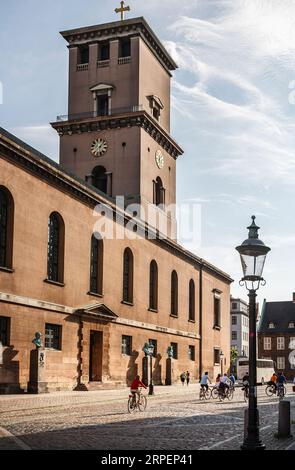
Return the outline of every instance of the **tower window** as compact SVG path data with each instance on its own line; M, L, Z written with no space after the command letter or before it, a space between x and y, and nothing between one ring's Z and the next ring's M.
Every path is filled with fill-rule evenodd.
M154 204L158 206L166 204L165 203L165 189L164 189L162 181L160 177L157 177L156 181L154 181Z
M4 317L0 317L0 341L2 344L2 346L9 346L9 340L10 322L10 318Z
M48 280L55 282L63 283L64 271L64 223L62 217L57 213L52 213L49 219L48 226Z
M109 98L108 94L97 94L96 101L97 99L97 115L100 116L105 116L109 114Z
M125 57L130 57L131 55L131 39L129 38L122 38L120 42L119 56L120 58Z
M96 166L98 167L95 167L92 173L92 184L99 190L106 194L107 194L107 177L106 170L105 168L101 166Z
M103 61L111 59L110 58L110 44L108 43L103 43L99 44L99 61Z
M89 46L81 46L79 49L78 60L78 64L88 64L89 62Z

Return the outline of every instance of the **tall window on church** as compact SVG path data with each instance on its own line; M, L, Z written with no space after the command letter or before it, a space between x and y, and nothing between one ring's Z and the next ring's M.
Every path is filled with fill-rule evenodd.
M133 277L134 263L132 251L128 248L126 248L124 252L123 263L123 301L129 303L133 303Z
M171 315L176 316L178 316L178 276L176 272L177 271L173 271L171 275Z
M154 204L158 206L162 205L162 207L165 203L165 189L164 189L162 181L160 177L157 177L156 181L154 181Z
M130 57L131 55L131 39L129 38L123 38L120 40L119 53L119 57Z
M63 283L64 279L64 236L65 232L64 223L62 218L59 214L55 212L50 215L48 226L48 280L54 282Z
M101 295L103 294L103 240L99 238L99 234L93 234L91 241L91 256L90 279L90 293Z
M14 211L14 202L11 193L5 188L0 186L0 267L10 269L12 268L13 235Z
M78 52L78 64L88 64L89 62L89 46L80 46Z
M155 260L153 260L150 264L150 282L149 291L150 289L149 308L152 310L157 310L158 308L158 268L157 264Z
M189 320L191 321L195 321L195 284L193 280L191 278L189 285Z
M106 170L105 168L101 166L96 166L98 167L95 167L92 173L92 177L93 185L94 186L101 191L106 194L107 194L107 179Z

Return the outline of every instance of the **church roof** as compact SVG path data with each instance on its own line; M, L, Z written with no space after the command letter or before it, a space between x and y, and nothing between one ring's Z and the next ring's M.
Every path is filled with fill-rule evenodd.
M295 324L295 303L291 301L280 301L276 302L265 302L262 309L258 330L259 333L277 334L278 333L290 333L295 334L295 328L289 328L289 323L294 322ZM273 324L271 328L268 325Z
M59 164L16 137L1 127L0 128L0 158L5 158L22 167L35 176L41 179L46 179L48 184L52 184L64 192L68 192L77 199L93 207L100 203L110 207L115 211L119 212L122 211L120 215L128 221L132 219L132 216L115 205L115 199L108 196L72 173L62 168ZM159 233L156 238L163 248L193 264L207 271L220 278L226 282L230 283L234 280L226 273L208 262L185 249L174 241L169 239L162 239ZM144 221L137 219L138 231L144 234L151 230Z
M61 32L61 34L70 46L76 46L82 44L86 44L100 40L113 39L126 36L140 36L145 42L166 69L172 71L179 68L159 39L153 31L147 22L143 17L139 17L120 21L112 22L103 24L73 29Z

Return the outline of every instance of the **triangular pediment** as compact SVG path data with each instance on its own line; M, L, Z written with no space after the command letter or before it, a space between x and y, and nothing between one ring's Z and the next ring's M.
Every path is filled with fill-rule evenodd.
M98 304L94 304L83 307L76 310L76 313L87 316L95 317L98 319L108 321L113 321L117 319L118 315L116 314L109 308L104 304L102 303L96 303Z
M95 91L111 90L114 89L114 86L108 84L100 83L94 86L95 87L90 88L90 91L94 92Z

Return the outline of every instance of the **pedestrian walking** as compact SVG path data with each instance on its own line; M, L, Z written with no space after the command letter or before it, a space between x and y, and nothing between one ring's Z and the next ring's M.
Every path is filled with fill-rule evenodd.
M188 370L186 373L186 378L187 386L189 386L190 380L190 373Z
M186 373L184 372L182 372L180 376L181 381L183 386L184 386L186 378Z

